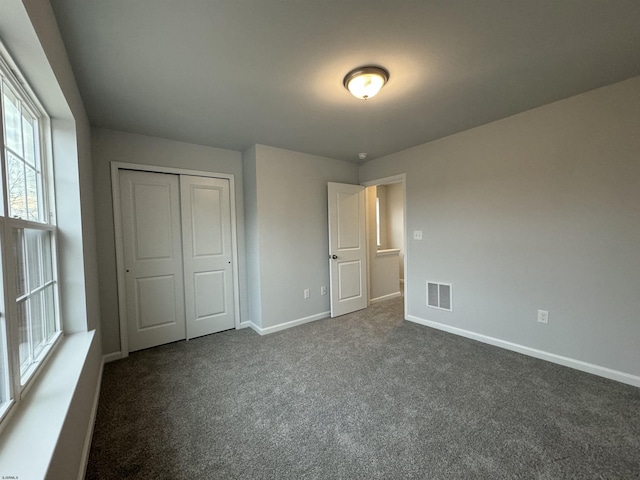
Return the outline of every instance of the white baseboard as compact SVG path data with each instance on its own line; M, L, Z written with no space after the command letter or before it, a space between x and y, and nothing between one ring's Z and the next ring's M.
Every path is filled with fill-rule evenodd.
M121 352L119 350L118 352L114 352L103 356L103 361L105 364L114 361L124 358Z
M78 480L82 480L85 478L87 469L90 450L93 435L99 400L101 389L101 384L105 360L104 362L104 356L100 366L99 374L97 380L97 386L92 405L90 417L90 424L86 436L83 449L78 477Z
M401 292L399 291L393 293L378 297L371 299L370 299L369 303L372 304L383 301L388 300L402 296Z
M412 315L407 315L406 320L457 335L516 352L529 356L537 358L617 381L637 387L640 387L640 377L601 366L566 357L540 350L473 332L448 325L423 319Z
M240 323L239 327L240 329L245 328L250 328L260 335L262 335L260 327L259 327L252 322L250 321L245 321Z
M328 312L323 312L310 316L298 319L284 323L264 328L259 327L251 322L242 322L245 323L250 323L248 326L261 335L264 335L273 333L314 321L326 318L330 316L330 312L326 311Z

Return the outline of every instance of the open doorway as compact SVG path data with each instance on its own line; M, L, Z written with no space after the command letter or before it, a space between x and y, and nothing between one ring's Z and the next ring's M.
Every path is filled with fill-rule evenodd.
M368 261L369 303L374 303L391 299L405 295L405 256L406 248L405 209L405 175L399 175L365 183L366 221L366 230L368 253ZM406 312L406 295L404 301Z

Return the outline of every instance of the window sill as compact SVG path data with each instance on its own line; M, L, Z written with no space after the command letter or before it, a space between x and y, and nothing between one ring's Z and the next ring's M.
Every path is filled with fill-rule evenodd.
M377 250L376 255L377 257L388 256L394 256L399 255L400 251L400 249L381 249Z
M96 331L65 336L24 400L12 407L16 410L11 412L5 427L0 435L0 476L11 476L22 479L45 478L82 372L87 360Z
M59 344L64 337L61 331L58 331L47 346L45 347L44 354L32 365L20 376L24 377L24 383L20 395L21 399L25 397L33 384L37 383L37 379L42 371L46 370L46 364L50 361L50 357L54 354Z

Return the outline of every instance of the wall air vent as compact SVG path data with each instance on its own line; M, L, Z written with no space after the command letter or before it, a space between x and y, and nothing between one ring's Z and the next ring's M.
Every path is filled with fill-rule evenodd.
M450 284L431 282L427 282L427 306L444 310L452 311L452 285Z

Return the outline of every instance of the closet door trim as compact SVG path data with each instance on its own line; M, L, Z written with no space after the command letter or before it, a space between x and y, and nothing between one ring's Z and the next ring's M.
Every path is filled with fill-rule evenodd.
M111 162L111 176L114 222L117 280L118 305L120 332L120 348L121 358L127 357L129 353L126 305L124 248L122 226L122 214L120 202L119 170L132 170L159 173L228 179L229 183L231 218L232 252L233 284L235 319L235 328L240 329L240 299L238 258L235 180L234 174L217 173L178 168L120 162Z

